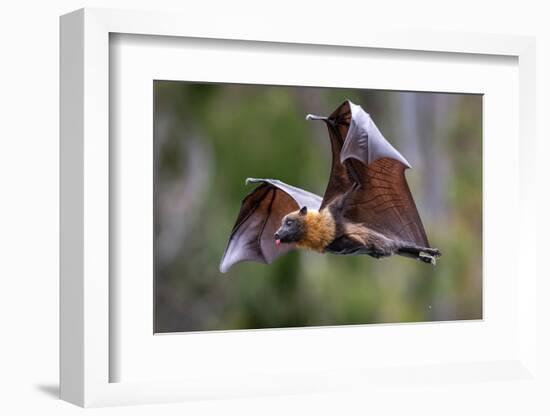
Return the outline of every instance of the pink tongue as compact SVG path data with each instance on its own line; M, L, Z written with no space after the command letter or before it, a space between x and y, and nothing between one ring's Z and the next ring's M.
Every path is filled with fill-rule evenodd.
M276 239L275 242L276 246L279 247L281 243L280 239Z

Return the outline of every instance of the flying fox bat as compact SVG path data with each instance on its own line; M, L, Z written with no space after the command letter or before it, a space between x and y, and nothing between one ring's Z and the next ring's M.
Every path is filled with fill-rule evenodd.
M441 254L438 249L430 247L426 234L405 177L405 170L411 167L405 158L386 140L369 115L359 106L347 100L328 117L309 115L305 119L323 121L328 129L332 153L332 163L330 177L323 197L273 179L247 179L247 183L259 183L257 187L244 199L220 265L220 272L225 273L236 263L243 261L255 261L269 264L281 255L298 248L343 255L367 254L375 258L399 255L434 264Z

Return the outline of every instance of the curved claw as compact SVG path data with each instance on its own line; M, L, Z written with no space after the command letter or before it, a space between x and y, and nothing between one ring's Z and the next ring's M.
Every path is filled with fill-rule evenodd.
M305 119L308 120L320 120L325 121L329 118L327 117L325 117L311 114L307 114Z
M437 257L438 256L430 254L423 251L421 251L418 256L419 260L424 261L422 262L430 263L435 266L436 265L436 261Z

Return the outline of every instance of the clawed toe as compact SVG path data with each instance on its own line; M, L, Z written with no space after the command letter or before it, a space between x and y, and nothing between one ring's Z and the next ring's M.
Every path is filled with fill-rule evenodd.
M420 251L418 259L424 262L429 263L435 266L437 257L441 254L437 250L437 254L433 254L425 251Z

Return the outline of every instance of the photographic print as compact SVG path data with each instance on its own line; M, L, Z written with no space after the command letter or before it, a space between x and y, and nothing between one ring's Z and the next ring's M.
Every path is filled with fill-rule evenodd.
M155 245L154 308L155 333L482 319L482 95L470 94L185 82L158 80L154 82Z

